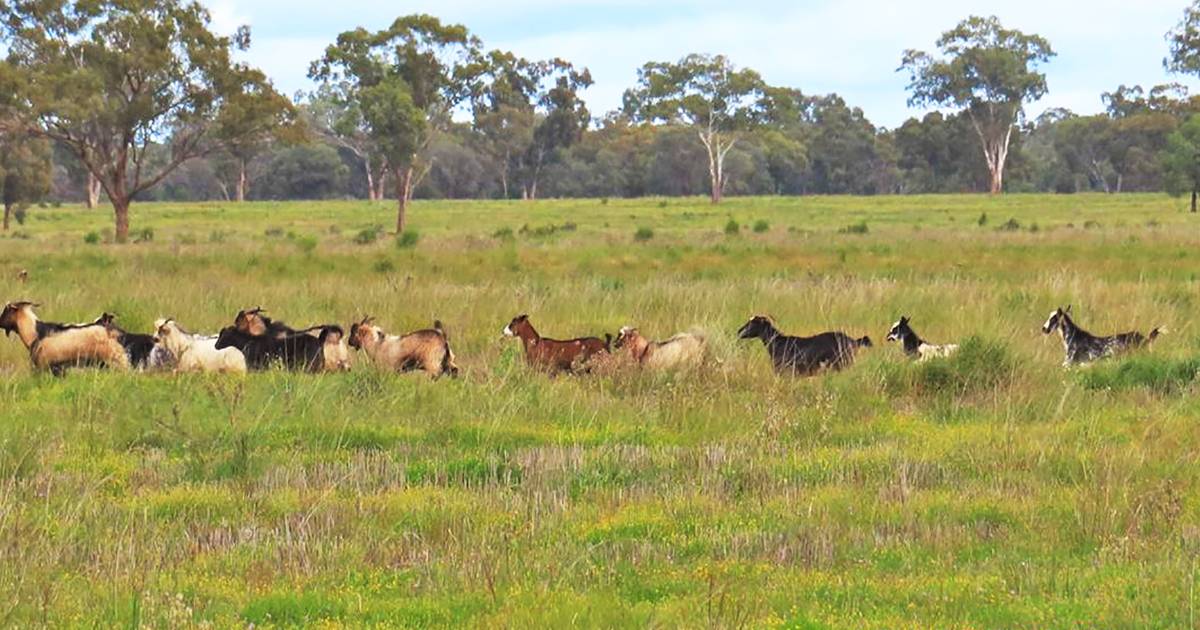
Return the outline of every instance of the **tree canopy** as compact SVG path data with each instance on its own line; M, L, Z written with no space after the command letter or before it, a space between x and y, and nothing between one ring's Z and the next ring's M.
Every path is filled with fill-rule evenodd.
M937 41L939 56L913 49L904 52L900 69L909 72L909 105L919 107L943 107L957 109L967 114L980 140L986 162L992 175L991 192L1002 193L1004 170L1014 127L1022 115L1024 103L1039 100L1048 90L1045 75L1037 70L1039 65L1047 62L1055 55L1048 41L1042 37L1003 27L998 18L971 16L943 34Z
M186 161L209 154L227 145L229 137L217 133L219 119L232 124L231 102L240 104L243 111L256 111L255 121L242 129L247 132L284 123L292 109L260 71L233 60L233 52L247 50L251 37L246 27L229 37L211 32L209 12L197 2L178 0L46 0L0 4L0 34L9 54L0 65L3 118L24 131L44 136L69 148L98 180L114 206L117 241L126 241L129 233L129 206L134 197L161 182ZM149 160L154 145L168 145L168 158L159 162ZM258 105L262 103L270 115L259 116Z

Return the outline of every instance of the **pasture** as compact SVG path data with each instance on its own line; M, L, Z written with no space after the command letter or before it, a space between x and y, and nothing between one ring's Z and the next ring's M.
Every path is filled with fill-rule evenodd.
M1200 401L1200 218L1166 196L1011 196L732 199L718 208L698 199L415 203L409 218L418 240L399 241L374 229L392 224L394 206L361 202L135 205L132 232L146 242L122 246L104 243L110 210L34 209L16 237L0 239L0 298L38 300L43 318L74 323L115 311L126 329L147 333L160 316L209 333L229 324L238 309L261 304L293 326L356 321L369 314L393 334L444 322L463 374L456 380L388 374L360 365L352 373L320 376L276 372L238 377L113 374L83 370L62 379L30 373L28 354L14 336L0 346L0 625L203 627L255 626L963 628L1194 627L1200 542ZM549 378L526 369L516 340L501 338L502 327L521 312L551 338L601 334L634 324L653 339L696 327L707 332L716 363L702 373L669 375L614 369L583 377ZM841 330L876 341L852 369L811 379L776 378L760 342L737 342L734 332L754 313L769 313L789 335ZM1049 311L1070 303L1081 326L1098 333L1169 327L1150 353L1066 372L1061 340L1039 331ZM915 367L884 337L901 314L930 342L965 344L960 358Z

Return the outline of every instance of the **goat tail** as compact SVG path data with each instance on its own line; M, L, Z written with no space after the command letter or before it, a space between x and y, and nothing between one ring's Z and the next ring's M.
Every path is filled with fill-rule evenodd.
M707 343L708 339L708 333L701 328L697 327L693 327L688 330L687 333L702 343Z
M458 378L460 370L455 361L455 356L447 341L444 350L445 350L442 361L442 374L448 375L452 378Z
M872 348L874 344L869 336L865 336L855 341L859 347L868 348Z
M448 340L448 333L447 333L443 323L441 320L434 320L433 329L444 337Z
M605 348L607 352L611 353L612 351L613 336L609 333L605 333Z
M1157 327L1151 330L1147 338L1147 344L1152 343L1159 337L1168 334L1170 331L1165 327Z

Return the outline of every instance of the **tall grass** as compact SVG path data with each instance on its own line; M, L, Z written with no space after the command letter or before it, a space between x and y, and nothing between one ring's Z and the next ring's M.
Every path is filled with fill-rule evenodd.
M22 238L0 240L0 288L7 297L38 300L47 319L84 322L109 309L136 331L167 315L200 332L226 326L238 308L260 304L294 326L375 317L392 333L445 322L464 375L457 382L360 369L345 375L256 374L240 379L79 372L62 381L29 372L27 354L14 338L0 345L0 623L10 626L268 626L1067 627L1188 627L1200 530L1197 407L1192 400L1200 338L1195 331L1197 219L1165 196L1078 196L732 199L718 210L703 200L414 203L409 216L420 242L380 238L393 209L370 203L138 204L133 224L155 236L140 245L85 244L84 234L102 234L112 217L75 208L31 209ZM585 378L550 378L528 371L500 328L524 311L547 336L598 334L632 324L656 339L695 327L710 338L712 360L704 371L673 376L609 369ZM804 380L775 377L761 344L734 339L738 326L754 313L770 313L788 334L841 330L880 341L850 371ZM1098 333L1165 325L1176 331L1145 354L1064 371L1061 342L1038 331L1049 309L1071 302L1080 324ZM916 365L881 338L902 313L931 342L963 345L956 358ZM757 230L724 231L732 215L777 228ZM1039 231L993 229L1009 218Z

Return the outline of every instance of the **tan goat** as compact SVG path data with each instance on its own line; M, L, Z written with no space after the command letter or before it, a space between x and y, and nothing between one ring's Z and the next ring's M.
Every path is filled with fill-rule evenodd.
M362 350L372 362L382 367L402 372L421 370L435 379L443 375L457 376L459 371L445 331L440 321L435 322L433 328L414 332L401 336L389 335L374 323L374 318L368 317L352 325L349 343L351 347Z
M705 361L707 342L705 336L697 332L680 333L664 341L653 341L643 337L637 328L627 326L621 329L615 343L616 349L627 349L632 359L641 366L649 369L666 370L685 369L698 367Z

